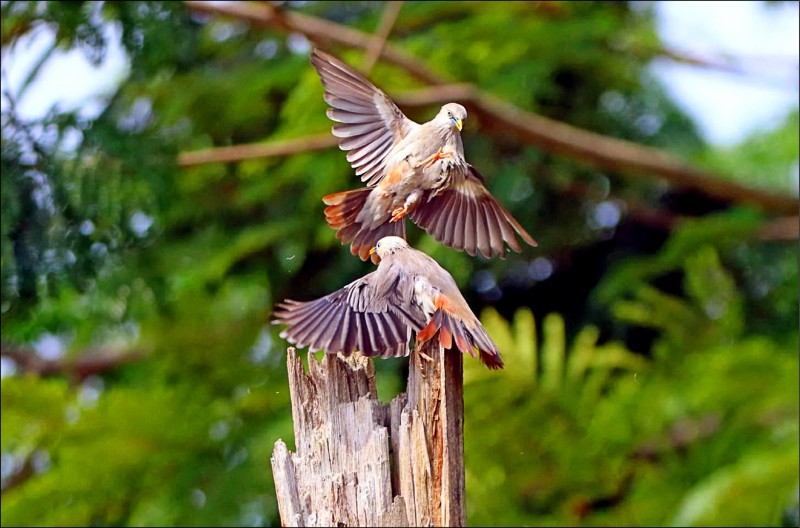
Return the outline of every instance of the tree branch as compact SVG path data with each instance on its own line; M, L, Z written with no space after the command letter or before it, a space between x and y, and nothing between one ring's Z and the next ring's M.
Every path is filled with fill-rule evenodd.
M224 162L236 162L250 159L289 155L325 149L337 145L337 138L329 133L292 139L224 147L219 147L180 153L178 159L178 166L187 167L209 163Z
M678 187L698 190L710 196L729 202L743 203L759 207L769 212L778 212L784 214L796 214L800 209L800 203L795 196L781 195L742 185L693 166L666 151L591 132L523 110L495 97L477 90L467 90L463 101L484 119L495 134L509 133L522 142L539 147L546 151L581 160L597 168L663 179ZM429 96L437 95L436 88L431 88Z
M0 494L4 494L9 491L22 485L35 475L35 469L33 464L33 460L31 456L26 456L21 466L17 471L10 476L8 478L3 484L0 490Z
M20 370L42 376L67 375L74 376L79 382L92 375L99 374L136 361L144 356L143 352L138 350L125 351L111 350L103 350L89 351L75 359L61 359L49 360L41 358L33 349L16 347L5 344L0 349L0 355L12 359Z
M764 225L757 233L757 239L764 241L793 241L800 238L800 217L794 216L788 216L775 219Z
M602 169L661 178L678 187L696 189L710 196L727 201L754 205L772 213L794 215L800 211L800 202L797 197L777 194L741 185L692 166L672 154L653 148L591 132L526 111L467 84L430 87L409 97L398 96L394 99L402 106L440 103L459 99L483 118L495 134L511 134L518 140L545 150L579 160ZM281 12L267 4L245 4L234 2L221 4L190 1L188 7L202 12L233 16L256 23L301 32L313 40L331 42L366 49L377 37L318 18L291 12ZM441 77L431 73L423 64L387 43L379 55L388 61L403 67L415 76L432 84L442 84Z

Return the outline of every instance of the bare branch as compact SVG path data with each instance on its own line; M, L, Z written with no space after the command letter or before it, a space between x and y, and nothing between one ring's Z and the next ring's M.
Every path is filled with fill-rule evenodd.
M596 201L613 199L624 202L624 216L631 219L637 224L646 226L664 231L671 231L687 221L691 221L694 217L675 213L667 209L656 208L644 202L629 198L614 198L600 193L586 184L576 181L560 190L562 194L578 198L582 200ZM792 216L766 220L752 236L755 240L765 242L778 242L795 241L800 239L800 218Z
M144 356L143 351L133 350L126 351L112 350L96 350L88 351L75 359L63 359L49 360L41 358L33 349L15 347L4 343L0 349L0 355L12 359L21 370L43 376L65 375L74 376L79 382L92 375L99 374L139 360Z
M661 150L591 132L523 110L469 85L450 85L430 88L411 98L396 97L397 104L431 104L459 99L485 120L489 130L499 135L510 134L522 142L587 163L598 168L664 179L675 186L699 190L710 196L730 202L750 204L772 213L795 215L800 211L800 202L796 196L777 194L744 186L694 167L673 155ZM331 42L366 49L377 37L318 18L291 12L280 12L269 4L247 4L232 2L221 4L190 1L188 7L203 12L238 17L256 23L301 32L317 42ZM443 84L442 79L413 58L387 43L379 55L387 61L405 68L412 74L432 84Z
M544 150L580 160L598 168L626 173L635 173L648 177L656 177L666 180L675 186L698 190L710 196L730 202L743 203L759 207L771 213L796 214L800 209L800 202L796 196L778 194L742 185L698 168L665 151L591 132L520 109L491 95L475 91L471 106L482 116L496 133L510 133L522 142L540 147Z
M800 237L800 217L794 216L788 216L772 220L763 226L758 232L757 236L759 240L766 241L797 241Z
M373 39L368 48L364 62L363 72L368 75L372 70L377 62L384 48L389 35L397 19L403 3L402 0L392 0L387 2L375 35L378 39Z
M705 69L715 70L744 78L752 81L761 82L774 87L786 89L796 89L798 85L796 59L792 60L787 57L779 63L780 59L772 56L772 64L785 68L786 75L781 77L769 75L764 71L757 71L757 67L763 68L765 63L770 62L767 58L746 57L730 58L722 56L701 55L662 47L657 50L657 55L671 60L675 62ZM749 60L750 65L746 65Z
M3 484L0 493L3 494L22 485L35 475L35 469L33 464L33 460L31 456L26 456L24 461L17 471L10 476L8 478Z
M337 145L337 138L327 133L318 135L303 137L301 138L223 147L212 148L195 151L180 153L178 159L178 166L187 167L209 163L224 162L236 162L250 159L289 155L325 149Z

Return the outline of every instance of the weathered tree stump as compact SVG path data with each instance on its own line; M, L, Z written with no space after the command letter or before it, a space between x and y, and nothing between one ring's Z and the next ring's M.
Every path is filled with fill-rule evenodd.
M463 445L463 388L462 355L457 351L443 351L433 339L420 350L430 361L415 351L410 360L407 392L399 395L387 405L378 401L372 360L362 357L345 359L327 354L320 363L309 353L309 374L304 373L302 362L292 347L288 349L287 359L295 436L296 453L290 453L282 439L276 442L271 460L282 526L466 526Z

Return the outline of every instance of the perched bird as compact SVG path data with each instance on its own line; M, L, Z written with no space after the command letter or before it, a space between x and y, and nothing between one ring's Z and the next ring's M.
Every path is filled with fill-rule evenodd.
M429 256L410 247L404 239L396 236L388 236L380 239L368 254L378 254L379 262L376 270L324 297L306 302L286 300L278 305L272 324L286 324L286 329L279 335L299 347L309 346L311 351L324 350L328 353L341 353L347 357L356 349L366 356L396 357L408 355L412 332L416 332L416 342L420 344L438 335L439 343L448 350L455 345L462 352L474 356L476 347L482 361L488 368L497 369L503 366L498 349L464 299L451 275Z
M324 99L332 107L327 110L328 118L339 123L332 130L352 167L368 187L324 196L326 219L343 243L351 243L351 253L365 260L376 241L386 235L405 236L404 219L405 215L440 242L474 256L479 251L487 258L498 256L505 258L505 243L516 252L522 251L514 232L533 247L538 244L501 204L485 188L483 176L465 160L460 132L467 115L466 108L456 103L445 104L433 120L421 125L408 119L387 95L341 61L319 50L313 50L310 61L320 76L325 90Z

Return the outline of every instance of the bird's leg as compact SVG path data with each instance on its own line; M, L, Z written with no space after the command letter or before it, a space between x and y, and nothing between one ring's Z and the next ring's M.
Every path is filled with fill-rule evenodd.
M437 161L448 158L453 157L453 152L443 152L443 147L441 147L436 153L429 157L424 160L421 164L424 169L428 169Z
M416 206L418 201L421 194L420 190L415 190L407 197L402 207L396 208L391 212L392 216L389 222L396 222L402 219L413 210Z

